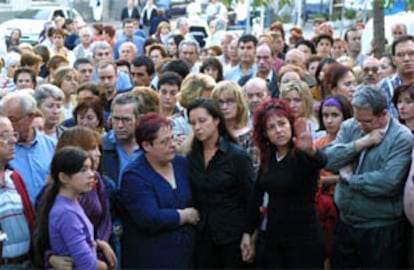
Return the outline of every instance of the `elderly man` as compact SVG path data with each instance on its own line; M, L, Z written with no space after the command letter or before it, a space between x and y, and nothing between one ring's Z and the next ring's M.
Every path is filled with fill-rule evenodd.
M271 98L271 93L269 90L267 82L263 79L258 77L254 77L254 78L249 79L246 83L244 87L244 91L247 103L248 103L249 111L249 119L248 123L250 128L254 127L253 126L253 116L256 109L258 105L259 105L263 102Z
M190 73L199 73L199 66L196 62L198 58L199 52L199 46L196 40L184 40L180 42L179 47L179 58L185 61L185 62L190 70Z
M15 131L19 133L19 137L16 146L16 154L13 160L10 161L10 165L19 171L24 180L32 203L34 203L37 196L43 187L49 173L49 166L53 155L56 142L50 137L40 133L32 127L32 122L35 116L37 108L35 99L29 94L23 91L18 91L9 94L2 99L0 104L1 110L10 120Z
M380 76L379 72L380 64L379 60L374 57L369 57L363 62L362 69L362 84L357 87L361 87L365 85L376 85L380 80Z
M334 236L334 252L332 264L334 268L346 269L351 268L398 268L402 266L406 255L406 226L402 203L404 184L410 165L413 142L413 136L409 130L395 119L389 116L387 108L387 99L385 93L377 87L365 86L353 94L352 104L354 111L354 117L345 121L342 125L335 141L331 144L324 148L328 162L325 169L340 173L339 182L336 187L334 199L340 214L340 219L337 225Z
M7 236L7 239L0 239L0 269L28 269L30 266L30 258L29 254L31 243L31 237L34 228L35 214L24 182L17 170L9 166L9 161L15 158L15 146L19 136L14 130L11 122L5 115L0 115L0 175L3 175L0 179L0 236Z
M303 52L298 49L291 49L286 53L285 58L285 63L286 65L290 64L301 68L304 72L304 80L308 85L311 89L316 84L316 80L307 72L306 62L306 58Z
M91 46L93 37L93 33L89 27L84 27L79 30L79 38L80 42L73 50L74 53L77 59L80 58L86 57L87 58L92 59L92 53Z

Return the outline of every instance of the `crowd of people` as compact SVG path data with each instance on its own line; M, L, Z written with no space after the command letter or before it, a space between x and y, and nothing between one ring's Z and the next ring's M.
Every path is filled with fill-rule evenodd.
M278 21L257 36L246 33L239 35L226 31L227 7L219 0L210 0L207 6L210 36L201 43L190 31L191 22L185 17L178 18L174 28L164 10L148 0L143 9L136 9L134 1L128 0L122 12L122 37L116 38L114 26L108 24L78 25L76 21L58 17L50 23L35 46L20 42L21 32L16 28L7 41L8 51L0 63L0 269L52 268L57 269L129 269L298 268L302 269L371 268L406 268L414 266L414 168L412 164L414 136L414 36L408 34L404 21L392 27L393 39L382 58L361 53L361 37L364 25L359 23L346 30L344 37L336 37L329 22L314 21L314 36L304 37L301 27L286 28Z

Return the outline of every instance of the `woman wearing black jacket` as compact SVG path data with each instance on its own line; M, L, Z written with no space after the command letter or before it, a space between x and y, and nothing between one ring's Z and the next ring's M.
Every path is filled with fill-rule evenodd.
M251 190L254 174L251 158L242 148L237 145L236 141L226 128L223 116L217 104L213 100L199 99L188 106L188 116L193 127L194 139L191 151L188 156L190 164L189 177L195 202L195 206L200 213L200 220L197 227L195 253L195 264L197 268L241 268L243 264L241 259L240 244L243 226L246 221L247 199Z

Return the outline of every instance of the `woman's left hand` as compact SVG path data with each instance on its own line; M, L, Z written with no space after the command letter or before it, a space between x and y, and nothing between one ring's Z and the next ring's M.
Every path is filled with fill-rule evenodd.
M117 264L118 264L116 256L109 244L104 241L100 240L96 240L97 245L97 249L101 250L103 253L110 269L117 269Z
M298 118L295 122L294 127L295 125L295 135L294 139L295 147L306 152L308 155L312 156L316 154L316 148L313 143L312 133L311 133L306 119L304 118Z

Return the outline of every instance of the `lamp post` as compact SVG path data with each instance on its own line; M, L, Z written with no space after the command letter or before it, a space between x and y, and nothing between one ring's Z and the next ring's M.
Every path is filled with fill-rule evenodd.
M69 9L70 7L69 14L70 12L69 17L69 18L73 19L73 0L69 0Z

